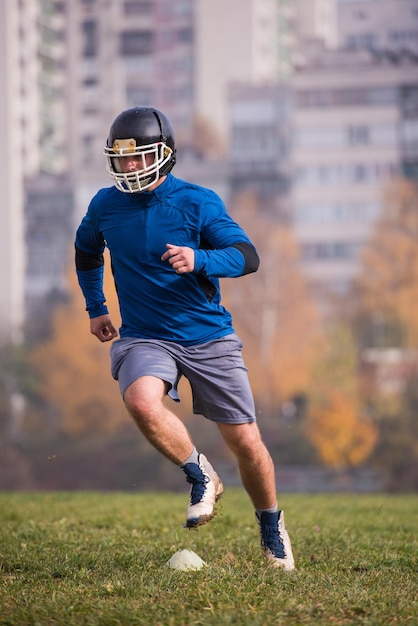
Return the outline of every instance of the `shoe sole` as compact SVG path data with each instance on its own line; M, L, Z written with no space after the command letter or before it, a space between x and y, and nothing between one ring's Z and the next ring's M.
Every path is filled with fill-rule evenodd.
M208 515L204 515L200 516L197 520L186 520L183 526L185 528L192 529L206 524L210 521L216 516L217 512L214 507L212 514ZM220 480L217 488L217 492L215 498L215 505L221 497L224 491L224 487L221 480Z
M266 559L267 565L272 568L280 569L287 572L292 571L296 569L293 561L283 559L279 559L270 554L265 553L264 555Z

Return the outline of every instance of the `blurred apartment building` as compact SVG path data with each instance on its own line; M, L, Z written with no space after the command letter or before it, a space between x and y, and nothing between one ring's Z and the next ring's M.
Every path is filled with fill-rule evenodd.
M304 41L318 40L331 50L337 43L335 0L277 0L276 5L278 12L276 43L277 59L277 72L275 80L253 81L229 81L226 98L228 107L228 159L230 192L234 194L250 189L256 194L263 210L286 222L291 221L292 143L293 99L291 85L291 77L303 54Z
M23 181L21 163L21 147L22 143L20 123L18 123L19 113L15 107L16 99L19 99L19 78L13 69L18 65L19 47L14 35L17 31L17 10L5 11L4 1L0 6L0 40L3 44L0 56L0 76L3 87L3 93L0 99L0 114L1 134L6 155L0 169L0 186L2 190L0 242L0 322L1 336L6 340L18 341L23 321L24 255L23 226Z
M35 22L27 25L34 39L33 57L36 63L32 70L32 97L37 99L38 106L37 115L32 115L32 123L37 125L37 134L25 148L29 150L34 146L38 147L37 158L31 169L25 168L25 238L26 260L25 283L25 315L31 322L29 332L37 335L45 325L44 317L52 311L55 303L65 297L68 283L67 271L71 252L70 242L72 234L74 197L73 182L70 171L70 155L68 151L69 129L68 121L71 104L68 79L66 74L67 44L67 23L63 3L56 0L45 0L41 2L25 0L24 4L34 6L37 11ZM22 6L20 17L25 19L25 6Z
M418 37L417 28L418 6L417 0L338 0L337 10L338 32L338 41L340 47L351 49L357 48L374 50L398 52L404 51L408 53L418 54Z
M344 292L355 274L359 255L379 215L384 187L389 181L402 176L418 179L418 57L407 56L403 59L402 53L375 53L363 50L351 51L342 50L331 52L319 49L310 53L305 65L295 72L292 81L293 97L292 204L294 232L301 247L303 267L318 295L324 292Z
M24 176L37 172L40 157L39 136L39 95L36 83L38 63L37 53L39 40L33 26L37 19L37 6L32 2L9 2L2 0L0 6L0 78L3 89L0 101L0 130L3 142L3 159L0 171L0 185L2 190L0 242L0 345L7 341L17 342L21 340L25 306L24 298L26 253L25 244L24 195Z
M270 173L269 182L272 190L277 186L273 210L291 221L302 255L301 265L320 303L324 295L344 292L357 272L359 255L379 215L384 185L399 175L418 179L418 56L415 49L418 36L418 4L416 0L342 0L337 6L337 19L346 26L338 48L333 48L334 37L309 36L300 39L294 51L292 70L286 82L270 89L268 93L262 87L239 85L230 89L231 137L230 169L232 188L259 187L258 193L269 189L258 169ZM373 37L355 37L357 19L367 24L367 32L376 27ZM416 43L409 48L404 47L405 41ZM376 48L361 44L375 42Z
M0 0L0 77L4 88L0 101L0 125L5 148L5 156L0 173L3 201L0 210L3 227L0 231L0 345L8 341L17 342L21 339L25 315L28 311L35 316L38 304L50 293L65 289L65 251L68 247L68 214L57 220L60 204L71 205L71 189L67 176L69 160L66 153L67 133L67 114L66 81L63 72L65 55L65 22L60 3L55 1L20 0L12 2ZM40 202L32 202L36 196Z
M288 82L282 82L277 84L257 87L247 84L231 84L228 93L230 124L229 181L232 195L249 191L257 197L261 209L283 222L288 223L291 219L291 192L292 110L292 97Z
M292 168L293 177L292 200L294 232L301 246L303 267L318 295L328 292L344 292L355 274L359 255L379 215L384 187L391 180L400 176L418 179L418 2L414 0L340 0L337 6L339 50L330 50L319 44L306 46L304 58L293 74L292 89L294 98Z

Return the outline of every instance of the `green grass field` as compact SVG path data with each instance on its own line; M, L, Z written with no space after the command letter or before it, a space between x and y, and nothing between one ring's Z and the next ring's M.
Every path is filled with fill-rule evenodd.
M285 495L281 498L298 570L288 573L266 567L259 545L258 531L249 501L243 490L228 488L221 502L219 513L211 523L197 531L182 529L188 494L157 493L153 494L90 493L86 492L43 494L0 493L0 625L91 626L148 625L157 626L226 625L247 626L323 624L418 625L417 593L418 585L418 496L360 495ZM208 565L198 572L172 570L164 566L172 554L182 548L193 549Z

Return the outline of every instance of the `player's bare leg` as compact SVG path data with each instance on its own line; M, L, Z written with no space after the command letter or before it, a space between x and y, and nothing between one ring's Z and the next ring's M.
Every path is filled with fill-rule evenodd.
M225 441L237 459L242 482L253 503L256 510L256 517L259 528L262 547L268 564L286 571L294 570L294 560L289 536L285 527L283 511L279 511L277 507L277 500L275 474L273 462L269 453L262 440L256 423L235 425L231 424L219 424L220 431Z
M270 455L262 439L256 423L244 424L230 424L218 423L219 429L226 443L236 457L243 485L250 497L256 509L268 509L275 506L277 499L274 465Z
M207 523L215 514L214 505L223 493L223 485L219 477L204 455L198 454L187 430L183 423L175 414L168 410L163 401L166 391L166 382L152 376L145 376L138 379L127 388L124 395L125 405L135 420L141 432L155 448L171 461L181 466L187 477L187 481L191 484L190 501L188 506L185 527L193 527Z
M165 406L163 400L166 393L166 383L160 379L152 376L144 376L133 382L126 390L124 396L125 405L137 424L141 432L152 445L167 458L178 465L184 462L191 453L194 447L189 434L182 421Z

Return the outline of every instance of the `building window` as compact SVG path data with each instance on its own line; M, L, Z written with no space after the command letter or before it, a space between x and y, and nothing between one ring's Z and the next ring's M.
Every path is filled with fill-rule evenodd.
M93 57L97 56L98 52L97 22L93 20L87 20L82 23L82 30L84 42L83 49L83 57Z
M184 29L179 29L177 35L177 39L179 43L192 43L193 41L193 29L191 28L182 28Z
M403 117L414 119L418 118L418 85L412 84L407 85L403 85L400 89L399 93L402 112Z
M188 17L193 15L193 0L177 0L174 3L173 0L166 0L161 2L160 9L164 16L169 17L177 16L182 17Z
M405 120L401 127L401 134L404 146L413 148L414 147L418 150L418 119L413 120Z
M347 37L347 44L349 48L354 49L369 49L371 50L376 48L376 37L371 33L363 33L361 34L351 35Z
M136 86L127 87L127 104L130 106L152 106L154 102L152 89L144 87Z
M300 92L297 97L298 103L302 106L306 107L313 108L325 106L333 106L334 102L334 92L331 90L309 90L304 92Z
M306 205L300 205L295 208L294 217L295 224L332 224L361 223L374 221L378 215L379 211L379 205L375 204L337 204L323 205L310 204Z
M139 31L126 31L121 33L120 38L120 52L122 56L131 56L151 53L153 49L153 35L152 31L146 30Z
M389 39L396 45L402 47L407 47L411 44L415 44L418 40L418 31L393 31L389 33Z
M142 79L152 77L155 68L154 65L154 57L151 55L146 55L142 56L127 56L122 59L122 67L125 75L130 78L133 82L137 80L138 75L140 75Z
M397 103L397 89L390 87L379 87L375 88L351 88L331 90L329 89L305 90L297 93L296 100L297 106L301 108L315 108L345 106L361 105L366 104L376 105L393 103Z
M124 15L146 15L152 13L152 1L148 0L125 0L124 5Z
M335 101L336 105L342 105L347 106L358 104L364 104L367 100L367 90L360 88L350 88L346 89L337 90L335 96Z
M295 172L295 183L301 187L314 186L328 186L353 183L353 182L370 183L374 183L377 181L385 180L397 175L398 169L396 165L392 163L372 163L366 164L358 163L356 164L343 164L307 166L297 168Z
M85 164L89 164L93 158L94 154L94 137L87 135L82 138L82 162Z
M182 0L184 1L177 2L177 14L180 16L187 17L192 15L193 13L193 1L195 0Z
M98 78L96 77L86 77L82 82L83 86L88 87L92 87L98 84Z
M369 131L368 127L363 125L353 126L348 127L347 131L349 144L354 145L365 144L369 144Z
M375 88L370 88L368 91L368 96L367 103L374 104L392 104L397 102L398 98L398 91L396 87L377 87Z
M402 165L402 169L403 175L407 178L414 180L418 183L418 160L413 161L409 162L404 162Z
M357 258L362 246L361 242L337 241L329 241L325 242L314 242L306 243L301 245L301 255L303 261L333 261L337 260L344 261L351 261Z

